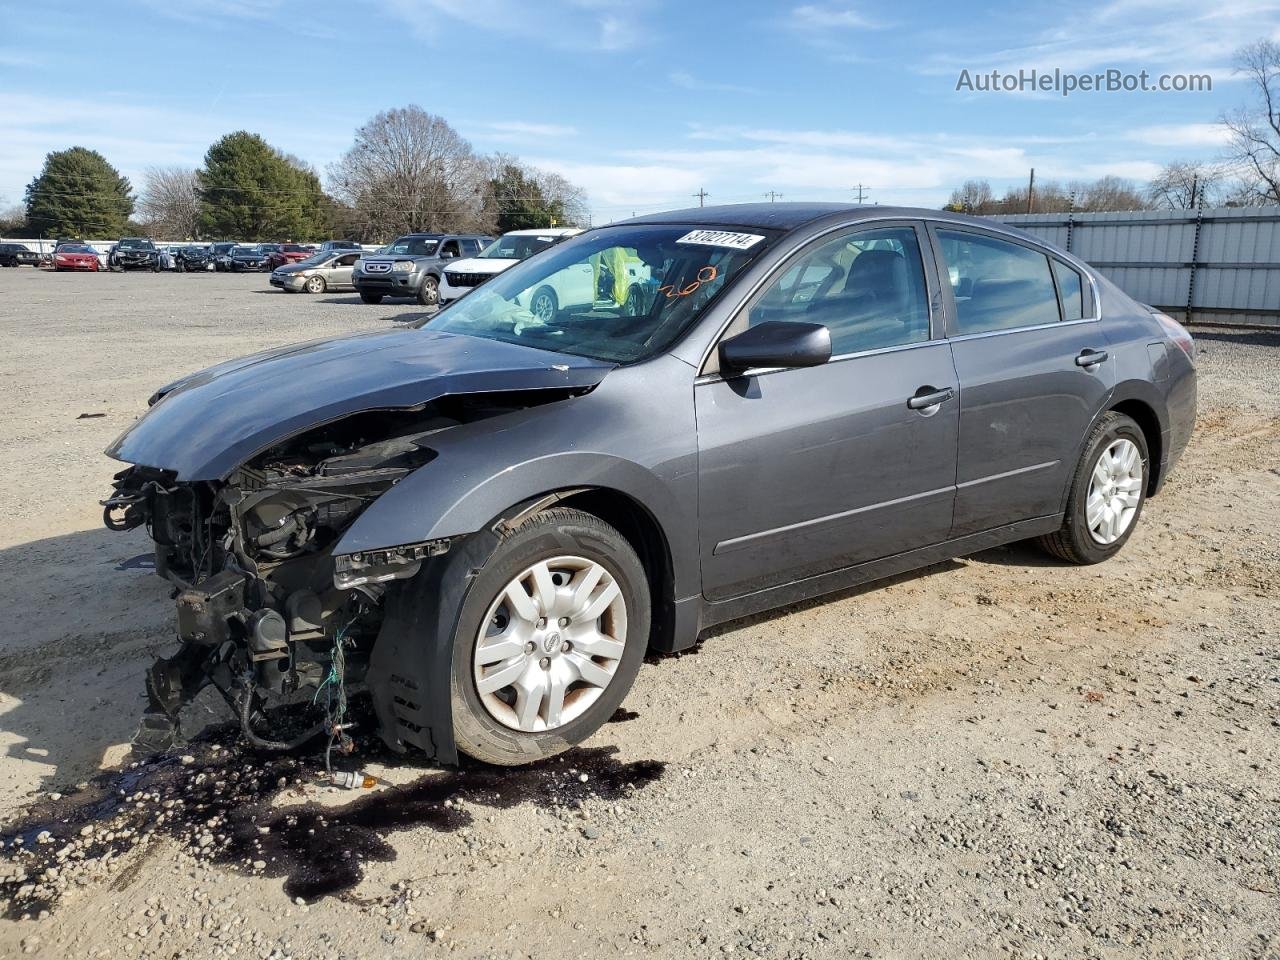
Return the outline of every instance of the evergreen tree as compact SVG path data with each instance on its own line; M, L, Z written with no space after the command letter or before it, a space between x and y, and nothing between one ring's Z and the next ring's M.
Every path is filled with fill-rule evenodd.
M201 231L205 237L247 240L293 240L314 239L326 231L328 206L316 173L271 146L259 135L239 131L225 136L213 144L206 153L204 167L198 171Z
M81 147L48 153L42 172L26 187L25 198L29 231L43 237L117 238L123 234L134 206L130 183L98 152Z

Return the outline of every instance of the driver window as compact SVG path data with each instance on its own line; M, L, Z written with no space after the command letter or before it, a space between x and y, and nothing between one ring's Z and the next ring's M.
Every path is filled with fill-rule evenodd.
M914 228L893 227L849 232L818 246L786 268L749 309L746 327L770 321L821 323L830 330L833 356L926 341L929 337L929 306L921 253Z

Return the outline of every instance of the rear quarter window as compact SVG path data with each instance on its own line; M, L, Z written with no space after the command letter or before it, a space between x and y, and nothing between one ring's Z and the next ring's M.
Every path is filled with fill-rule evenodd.
M1064 320L1082 319L1085 317L1084 294L1085 287L1081 273L1057 260L1053 260L1053 268L1061 300Z

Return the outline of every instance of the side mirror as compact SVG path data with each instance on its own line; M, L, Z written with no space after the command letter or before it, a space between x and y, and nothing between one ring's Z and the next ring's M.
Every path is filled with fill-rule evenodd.
M790 368L822 365L831 358L831 340L829 330L819 323L767 321L721 342L719 346L719 359L722 374L736 373L755 368Z

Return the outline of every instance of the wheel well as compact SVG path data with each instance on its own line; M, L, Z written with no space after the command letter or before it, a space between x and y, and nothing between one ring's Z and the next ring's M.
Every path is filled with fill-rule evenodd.
M1159 421L1153 409L1141 400L1129 399L1114 405L1111 410L1128 416L1138 424L1142 431L1147 445L1149 456L1148 487L1148 495L1153 495L1158 488L1163 455L1161 431Z
M652 600L652 620L651 646L668 649L675 632L674 585L670 548L662 528L644 506L626 494L610 489L590 489L566 498L557 505L570 506L591 513L618 530L635 550L646 572Z

